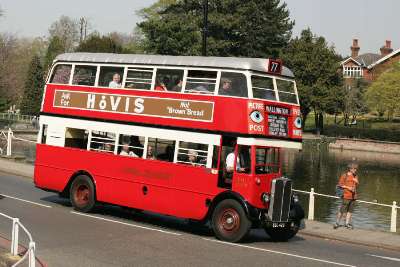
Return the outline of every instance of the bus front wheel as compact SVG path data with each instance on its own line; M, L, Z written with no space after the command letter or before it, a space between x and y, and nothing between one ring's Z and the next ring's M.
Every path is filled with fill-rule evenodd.
M78 175L74 180L71 186L70 197L71 203L75 210L82 212L88 212L92 210L95 205L95 190L94 185L92 181L88 176L84 175Z
M238 242L245 238L249 232L251 228L251 222L248 218L242 206L235 200L231 199L227 199L220 202L216 207L213 213L212 220L212 224L213 230L217 238L224 241L233 242Z

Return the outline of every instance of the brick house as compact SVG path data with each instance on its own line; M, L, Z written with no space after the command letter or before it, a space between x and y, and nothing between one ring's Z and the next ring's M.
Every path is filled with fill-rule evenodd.
M380 48L380 54L371 53L367 53L359 55L360 48L358 44L358 39L353 39L353 43L351 47L351 56L341 62L342 71L345 84L350 86L354 81L356 79L362 78L366 81L371 82L375 80L380 74L389 68L395 62L400 62L400 49L393 51L390 40L386 40L385 45Z

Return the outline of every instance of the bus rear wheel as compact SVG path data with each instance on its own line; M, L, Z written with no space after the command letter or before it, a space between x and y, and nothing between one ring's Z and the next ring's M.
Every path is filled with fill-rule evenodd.
M78 175L74 180L71 186L70 193L70 199L71 203L75 210L82 212L88 212L94 209L95 203L95 190L94 185L92 181L88 176L84 175Z
M212 220L212 224L213 230L217 238L224 241L233 242L238 242L245 238L249 232L251 228L251 222L248 218L242 206L235 200L231 199L227 199L220 202L216 207L213 213Z

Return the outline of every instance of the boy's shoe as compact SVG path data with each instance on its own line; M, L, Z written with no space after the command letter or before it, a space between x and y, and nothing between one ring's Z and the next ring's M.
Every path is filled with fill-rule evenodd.
M341 226L337 223L336 223L333 225L333 229L336 229L340 227Z
M350 230L354 229L353 225L349 223L350 224L346 224L345 227L348 229L352 229Z

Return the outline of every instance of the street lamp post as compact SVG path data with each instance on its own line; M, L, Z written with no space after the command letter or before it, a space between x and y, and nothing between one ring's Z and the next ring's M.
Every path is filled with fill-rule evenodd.
M202 54L203 56L207 56L207 42L208 24L208 0L203 0L203 23L202 42Z

